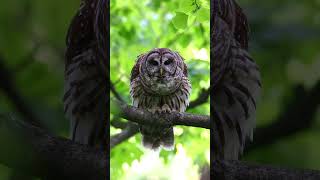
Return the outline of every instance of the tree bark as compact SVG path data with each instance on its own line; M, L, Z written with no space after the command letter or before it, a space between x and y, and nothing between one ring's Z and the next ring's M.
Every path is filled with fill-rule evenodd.
M211 167L212 176L214 180L320 180L320 172L315 170L305 170L289 169L277 167L273 167L266 165L255 165L244 162L238 161L214 161Z
M152 113L146 110L141 109L118 102L114 101L112 103L113 110L111 110L114 114L119 116L130 121L135 122L141 124L154 124L156 123L160 125L166 126L181 125L197 127L203 128L210 129L210 116L206 115L198 115L187 113L172 112L170 113Z

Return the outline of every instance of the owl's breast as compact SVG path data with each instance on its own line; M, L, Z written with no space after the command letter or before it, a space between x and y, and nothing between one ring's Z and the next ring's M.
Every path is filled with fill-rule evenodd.
M180 87L181 83L181 79L176 77L163 77L165 78L157 77L149 77L148 79L144 78L142 79L142 83L144 87L144 89L150 93L158 95L166 95L170 94L174 92Z
M189 98L191 91L191 85L187 77L175 78L170 79L166 81L162 79L163 80L149 78L147 82L143 81L141 77L139 77L130 82L130 94L132 98L132 102L135 107L147 108L151 109L160 108L165 104L167 104L171 110L179 111L180 112L184 112L189 104Z

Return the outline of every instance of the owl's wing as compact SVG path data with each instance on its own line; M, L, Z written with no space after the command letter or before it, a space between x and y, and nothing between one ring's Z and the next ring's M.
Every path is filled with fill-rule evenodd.
M133 67L131 71L130 81L132 82L134 79L138 77L140 73L140 69L139 69L141 65L141 62L145 55L143 54L142 54L138 56L134 66Z
M66 45L67 43L65 67L65 82L64 105L65 112L71 123L71 138L75 141L83 144L96 145L107 141L102 140L106 137L105 131L107 114L106 113L107 94L106 89L107 78L106 55L109 51L100 38L108 33L106 25L104 29L100 27L107 24L108 1L100 0L83 0L78 12L72 21L68 31ZM99 22L103 23L99 26L96 26ZM100 10L100 8L105 10Z
M213 18L213 30L211 38L213 46L212 52L213 66L213 141L213 155L215 159L238 159L238 157L243 151L246 139L248 138L252 138L252 132L255 125L255 120L256 102L259 96L261 87L259 70L257 66L250 57L246 49L247 45L245 39L247 38L246 33L234 31L242 27L237 27L236 19L230 23L230 17L225 15L229 13L216 13ZM231 4L235 2L233 1L222 0L217 2L229 3L229 7L234 7L236 6ZM217 8L220 10L227 6ZM230 14L236 14L235 12Z
M185 77L188 77L188 68L185 62L184 61L185 59L178 53L180 52L174 52L176 56L176 57L180 59L180 60L177 62L182 63L181 68L183 68L182 72Z

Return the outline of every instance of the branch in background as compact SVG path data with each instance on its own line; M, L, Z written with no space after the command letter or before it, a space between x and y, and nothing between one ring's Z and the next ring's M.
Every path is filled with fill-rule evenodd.
M288 104L282 112L277 120L276 120L270 125L264 126L266 127L261 127L256 130L252 144L249 145L246 151L249 151L259 147L273 143L281 139L305 130L311 127L315 117L314 117L316 113L319 106L320 100L320 81L308 92L301 86L296 87L294 91L293 96L292 102L286 103Z
M312 170L304 170L290 169L273 167L265 165L254 165L239 161L214 161L211 167L211 172L214 179L225 180L282 180L286 179L295 180L300 180L304 179L313 180L320 179L320 171Z
M130 122L125 123L120 121L120 117L118 116L116 116L114 120L109 123L114 127L119 128L120 128L123 130L119 133L110 137L110 149L111 149L122 142L125 141L139 132L139 129L137 124ZM121 96L116 90L114 84L113 84L110 79L110 89L112 93L113 93L117 100L121 102L121 103L125 103L125 102Z
M1 164L5 164L7 166L25 174L38 177L54 179L99 179L103 180L106 178L107 166L107 156L105 152L83 145L75 143L72 141L67 139L51 136L39 128L26 123L2 117L0 117L0 141L1 147L0 160Z
M113 93L117 100L123 103L125 102L123 98L121 96L116 90L113 83L112 84L111 80L109 80L110 85L110 89L112 93Z
M110 121L110 125L114 127L119 129L123 129L127 127L128 126L128 122L125 122L121 121L119 117L115 117L114 119Z
M133 136L137 133L139 132L139 128L138 125L133 123L129 122L126 128L121 131L122 132L115 135L111 136L110 141L110 147L111 149L117 145Z
M34 113L25 102L25 101L20 94L15 86L14 82L13 77L9 70L5 67L4 60L0 54L0 91L1 89L5 95L9 98L17 110L19 112L24 116L24 120L25 120L36 126L40 127L44 127L40 120L38 119Z
M33 63L35 62L34 59L34 57L36 53L39 49L40 47L40 43L36 42L34 42L34 44L30 52L29 52L21 59L19 64L14 67L12 71L15 73L15 74L20 72L24 70Z
M197 98L198 99L196 99L193 101L191 101L188 107L188 109L194 108L207 102L210 95L210 88L208 89L202 89L199 94Z
M180 125L198 127L210 129L210 116L204 115L198 115L187 113L181 113L177 112L165 113L157 114L159 113L152 113L148 111L121 103L120 103L113 101L113 107L114 105L113 113L123 118L136 123L143 124L157 124L165 126Z

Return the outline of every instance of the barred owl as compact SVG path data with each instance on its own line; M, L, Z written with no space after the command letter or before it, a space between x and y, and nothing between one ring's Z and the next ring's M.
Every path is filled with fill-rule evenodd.
M70 25L67 36L67 43L65 69L65 83L64 106L65 112L71 123L70 128L72 140L84 144L91 146L99 146L106 149L107 137L110 136L106 134L107 120L107 87L108 71L107 62L109 51L108 44L109 30L107 25L109 20L109 0L82 0L80 9L73 19Z
M211 18L212 22L211 41L212 45L211 54L213 61L213 65L212 69L213 73L212 79L213 85L212 89L213 93L213 126L212 147L214 159L237 159L244 149L246 138L252 138L253 130L255 126L255 118L256 104L261 88L260 76L258 67L248 53L248 26L246 17L239 6L237 5L235 0L213 0L211 5L212 9Z
M133 68L131 73L130 94L132 98L133 106L136 107L146 109L153 113L177 111L178 112L184 112L189 104L189 98L191 89L191 85L188 79L188 69L182 57L178 53L166 48L156 48L139 56ZM167 150L172 150L174 146L174 136L173 127L161 127L157 125L139 125L142 136L142 144L149 149L158 149L160 146Z

